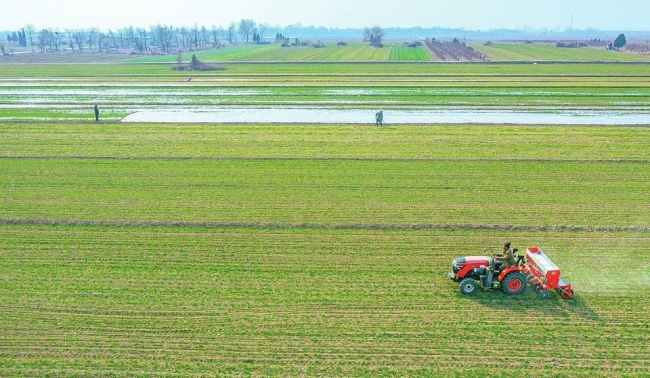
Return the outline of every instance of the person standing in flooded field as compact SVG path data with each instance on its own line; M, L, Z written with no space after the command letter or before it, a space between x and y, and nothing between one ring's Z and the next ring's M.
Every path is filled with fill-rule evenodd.
M376 126L383 126L383 111L380 111L376 113Z
M94 108L94 112L96 120L97 121L99 121L99 110L97 105L95 104Z

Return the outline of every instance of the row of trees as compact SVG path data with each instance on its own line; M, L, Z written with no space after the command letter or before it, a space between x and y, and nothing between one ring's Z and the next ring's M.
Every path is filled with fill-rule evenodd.
M30 24L19 31L7 36L7 41L12 44L17 43L21 46L31 46L33 52L36 47L42 52L48 52L61 51L66 45L74 51L97 48L101 50L117 49L131 49L142 52L148 50L154 45L164 52L170 52L174 49L185 50L206 47L218 47L222 41L232 44L237 43L239 35L248 43L252 35L257 43L263 38L269 27L267 24L258 24L254 21L249 19L242 19L237 26L233 21L226 28L214 26L209 28L195 24L191 27L175 27L171 25L157 25L151 26L147 29L130 26L121 29L102 31L97 28L83 29L67 29L63 30L50 28L38 30Z
M8 42L18 43L22 46L32 46L32 52L36 46L42 52L50 52L59 51L66 47L71 48L73 52L96 48L100 50L121 49L131 49L142 52L150 50L153 45L167 53L177 50L195 49L220 46L222 40L232 44L237 43L239 36L247 42L261 43L269 28L267 24L258 24L252 19L241 19L237 25L232 21L226 28L214 26L209 28L195 24L191 27L175 27L171 25L157 25L151 26L147 29L130 26L121 29L102 31L97 28L83 29L44 29L38 30L31 24L7 37ZM380 46L385 33L379 26L364 29L364 41L370 42L374 46ZM281 38L276 33L276 41Z

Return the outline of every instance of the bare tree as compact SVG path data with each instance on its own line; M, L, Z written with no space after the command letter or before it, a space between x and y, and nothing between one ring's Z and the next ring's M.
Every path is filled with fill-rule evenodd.
M153 25L149 27L149 32L148 30L150 40L149 47L150 48L155 45L159 45L158 36L158 31L157 33L158 27L155 25Z
M209 41L210 37L208 29L204 26L202 26L200 30L200 33L202 41L202 45L204 46L209 44Z
M129 47L132 47L134 44L135 31L132 25L124 29L127 40L127 43Z
M220 30L214 24L211 28L212 42L215 48L217 48L219 45L218 41L220 34Z
M162 50L166 52L171 52L171 46L174 36L174 28L171 26L167 27L166 25L156 25L156 31L157 37Z
M249 41L249 37L253 32L255 28L256 24L253 20L249 19L243 19L239 21L239 26L238 30L241 35L246 38L246 42L248 43Z
M116 51L117 49L117 45L115 41L115 38L113 32L109 29L108 31L110 35L113 42L113 47L114 47Z
M374 36L377 43L381 43L382 38L385 36L385 32L379 26L375 26L371 28L372 33Z
M74 40L77 44L79 51L82 52L83 50L83 43L86 39L86 36L85 31L81 30L77 30L79 31L74 32L72 36Z
M191 44L195 45L194 46L194 50L198 48L199 40L200 33L198 25L195 23L191 30Z
M179 69L179 71L181 70L182 62L182 55L180 51L178 51L177 55L175 60L178 65Z
M147 33L146 29L142 28L137 28L137 32L139 36L139 44L138 48L141 52L147 50ZM139 49L142 48L142 50Z
M175 28L174 31L174 43L176 48L180 51L181 39L180 29L179 28Z
M269 27L270 26L266 23L261 23L263 24L259 24L258 29L258 34L260 38L260 42L263 39Z
M363 42L367 42L369 41L372 34L371 29L366 27L364 30L363 35Z
M233 44L233 42L236 36L236 27L233 21L229 24L226 34L227 32L227 37L230 44Z
M28 24L24 27L27 29L29 35L29 39L32 50L33 53L34 51L34 47L33 36L35 29L34 25L30 24Z
M90 29L89 29L87 34L88 38L87 43L88 41L89 49L91 49L92 51L93 46L97 44L98 35L99 33L97 29L98 28L92 28Z
M143 52L145 49L145 41L140 33L141 30L146 36L146 31L143 29L138 28L134 30L134 33L132 41L134 48L134 49L140 51L138 52Z
M179 29L180 33L182 46L185 51L186 48L186 41L188 41L189 30L185 27L183 27Z
M58 29L54 31L50 31L51 39L52 42L56 51L59 51L63 36L63 32L62 34Z
M42 29L40 33L39 31L38 38L38 45L42 53L43 52L44 52L49 44L49 33L46 29Z
M67 29L65 30L68 35L69 39L69 45L71 46L73 53L75 52L73 36L73 31L69 29Z
M105 34L101 32L99 32L97 36L97 43L100 53L102 50L102 49L106 47L105 44Z

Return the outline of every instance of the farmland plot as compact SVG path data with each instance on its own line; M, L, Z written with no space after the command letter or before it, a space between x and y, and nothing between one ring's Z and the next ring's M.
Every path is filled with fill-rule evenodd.
M602 160L616 162L650 160L650 129L639 127L604 127L502 126L404 126L386 128L379 130L358 126L319 125L315 126L277 125L226 125L114 124L110 126L81 123L76 124L56 123L16 123L0 124L0 149L5 157L36 156L63 156L133 158L153 157L184 158L225 158L293 159L315 160L319 158L337 160L356 158L394 160L406 159L465 160L469 158L519 161L556 160L583 162Z
M549 232L318 230L29 226L1 226L0 253L3 257L0 314L1 340L0 375L126 375L154 373L165 377L178 374L343 375L393 374L398 375L483 375L488 370L519 377L534 369L537 374L583 376L646 375L650 366L647 325L650 295L646 263L638 257L646 255L650 245L648 234ZM518 245L542 244L576 285L577 297L569 302L554 296L543 302L530 291L515 299L498 292L466 297L458 293L457 285L443 277L452 258L501 243L506 236ZM475 348L476 341L511 351L505 356L493 353L493 348ZM599 279L593 280L593 255L599 256Z
M394 162L370 161L230 160L155 160L43 159L0 159L3 202L0 219L49 219L55 214L65 214L64 220L115 220L157 222L214 222L299 224L303 222L318 224L365 224L401 227L408 224L436 225L445 224L502 224L513 226L557 225L587 227L650 227L648 192L650 177L644 164L620 162L613 163L474 161L414 161ZM521 177L519 182L508 181L510 176Z
M523 44L495 44L491 46L484 46L480 44L472 44L471 46L482 53L487 55L487 60L497 61L501 60L516 61L550 60L561 61L650 61L650 56L618 51L607 51L603 49L589 48L559 48L554 45L548 44L535 44L531 45Z
M429 51L425 47L421 46L413 47L403 46L396 44L392 47L390 54L389 60L396 61L430 61L434 60L432 56Z
M183 61L190 62L192 55L196 55L197 59L204 61L229 61L248 60L247 56L256 54L267 53L272 54L281 49L279 45L247 45L243 44L217 49L203 50L195 52L182 53ZM130 59L129 62L136 63L160 63L164 62L173 64L176 60L176 55L171 54L160 56L147 56Z

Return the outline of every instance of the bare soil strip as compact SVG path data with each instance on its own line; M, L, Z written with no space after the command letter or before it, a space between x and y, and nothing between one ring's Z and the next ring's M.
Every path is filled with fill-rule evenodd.
M313 223L307 222L301 223L265 222L198 222L154 221L117 221L103 220L99 221L81 220L14 219L0 219L0 225L79 226L120 227L160 227L183 228L238 228L271 229L330 229L353 230L468 230L513 231L548 231L587 232L650 232L650 227L640 226L585 226L563 225L479 224L410 224L388 223Z

